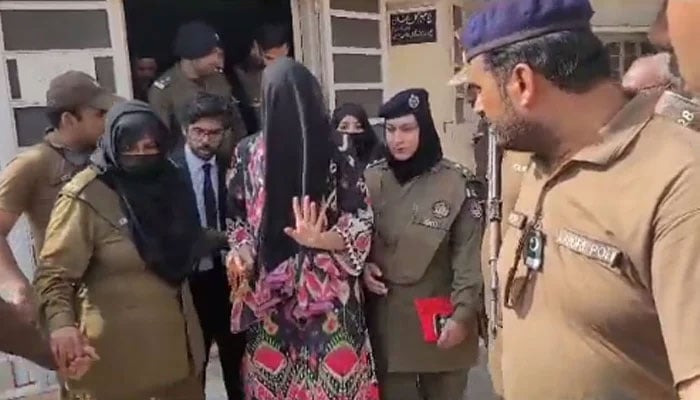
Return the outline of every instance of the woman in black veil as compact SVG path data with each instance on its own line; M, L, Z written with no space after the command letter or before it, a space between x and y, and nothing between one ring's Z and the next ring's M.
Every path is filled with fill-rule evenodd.
M362 305L359 277L370 249L373 219L364 182L352 170L331 140L331 131L319 83L305 67L290 59L280 59L265 70L263 77L262 133L246 138L237 147L229 184L228 224L231 253L228 265L233 305L231 326L233 332L247 331L248 342L244 362L246 399L296 398L378 400L377 385Z

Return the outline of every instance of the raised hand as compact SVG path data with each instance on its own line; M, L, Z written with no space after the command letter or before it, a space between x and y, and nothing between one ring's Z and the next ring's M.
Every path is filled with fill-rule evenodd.
M295 227L288 227L284 229L284 232L296 241L300 245L311 248L322 248L322 235L326 230L327 222L326 215L327 203L320 207L307 196L306 195L300 203L299 197L294 197L292 201L292 206L295 218Z

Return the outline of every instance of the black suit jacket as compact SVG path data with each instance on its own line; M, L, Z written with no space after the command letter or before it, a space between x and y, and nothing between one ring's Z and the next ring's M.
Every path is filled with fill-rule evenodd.
M222 232L218 235L208 235L207 242L210 251L205 250L203 254L209 254L214 251L228 248L224 245L225 241L222 236L226 228L226 212L227 190L226 179L228 164L217 159L218 177L218 208L220 225ZM170 155L172 160L177 166L182 175L182 178L188 183L190 203L199 217L199 212L197 208L196 194L191 180L190 169L187 163L184 146L179 146ZM220 260L223 266L224 260Z

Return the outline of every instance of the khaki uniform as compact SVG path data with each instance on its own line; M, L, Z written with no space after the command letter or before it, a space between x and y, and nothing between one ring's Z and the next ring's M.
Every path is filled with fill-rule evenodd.
M652 400L676 400L675 385L698 376L700 372L700 343L694 333L700 331L700 297L697 293L700 253L700 136L659 109L654 112L654 96L638 96L623 108L601 133L602 141L581 151L555 171L548 171L535 160L524 177L519 197L509 216L498 267L501 280L501 300L509 293L511 302L503 306L503 345L502 366L505 398L521 400L615 400L619 399ZM527 270L520 249L532 229L541 231L544 236L542 265L540 271ZM511 289L506 291L508 272L514 273Z
M232 100L230 128L226 133L218 155L225 160L230 160L237 142L248 133L238 107L238 102L232 95L231 87L224 74L217 74L204 78L200 82L189 79L184 73L179 63L177 63L156 80L149 90L149 103L162 119L173 131L184 144L184 138L181 131L180 122L188 104L195 99L198 92L204 92Z
M49 133L41 143L37 144L22 152L3 169L0 178L0 209L16 215L26 214L30 226L35 254L39 253L43 245L45 232L51 211L61 186L83 167L72 163L62 156L64 149L55 140L53 133ZM18 321L12 307L0 300L0 321L16 321L11 324L6 324L0 331L0 351L17 355L26 358L43 366L51 368L55 366L48 342L35 327Z
M125 217L120 208L118 195L99 180L93 168L80 173L61 191L50 221L35 280L44 322L50 332L60 328L77 324L101 358L80 381L67 381L68 398L86 398L103 400L184 399L203 399L202 387L198 377L202 371L204 357L202 335L187 284L177 287L171 286L151 272L145 265L129 236Z
M522 152L506 151L503 155L501 163L501 205L502 216L508 216L512 210L518 197L523 176L527 170L531 161L531 154ZM500 333L494 338L489 336L488 349L488 366L495 393L499 396L503 396L502 377L500 365L501 347ZM491 313L491 299L492 295L490 290L491 278L491 272L489 268L490 247L489 240L489 226L487 222L481 249L481 263L485 288L484 299L487 313ZM501 238L508 226L504 218L501 222ZM489 320L494 316L488 315Z
M401 187L384 160L369 166L365 173L375 215L376 230L371 258L383 271L383 279L389 291L386 296L373 299L369 307L369 323L383 398L409 400L422 398L442 400L453 400L462 396L467 383L468 369L475 363L478 351L477 315L481 302L479 297L482 281L478 266L482 211L477 192L480 185L472 174L456 164L443 160L430 171ZM452 318L466 325L469 332L465 341L449 351L440 350L435 344L425 342L413 300L437 296L450 296L455 309ZM415 388L418 380L420 389Z

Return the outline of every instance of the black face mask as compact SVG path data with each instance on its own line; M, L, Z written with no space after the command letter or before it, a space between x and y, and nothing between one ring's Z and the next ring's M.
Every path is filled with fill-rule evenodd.
M166 166L167 161L162 154L154 154L150 155L121 155L119 160L121 168L125 174L145 178L153 178L158 176L162 173Z
M362 160L364 160L369 157L372 151L376 141L372 136L373 132L369 132L362 134L350 134L340 131L337 132L343 137L347 140L354 151L356 156Z

